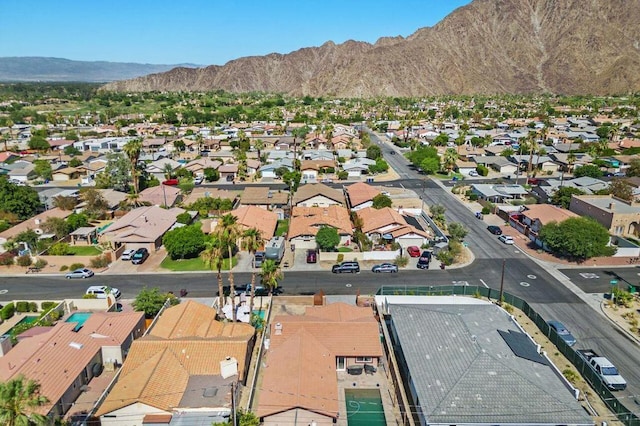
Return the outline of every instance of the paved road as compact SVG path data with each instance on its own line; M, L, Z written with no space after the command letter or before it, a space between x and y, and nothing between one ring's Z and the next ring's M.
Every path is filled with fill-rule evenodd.
M627 290L629 285L640 285L640 266L632 266L623 268L596 268L572 269L559 269L565 275L585 293L607 293L611 291L611 280L617 281L618 288Z

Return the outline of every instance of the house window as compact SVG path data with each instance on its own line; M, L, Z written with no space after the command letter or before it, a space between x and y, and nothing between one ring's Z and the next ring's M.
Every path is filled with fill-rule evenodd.
M338 357L336 358L337 366L337 370L342 371L344 371L346 367L345 357Z
M371 363L372 361L372 357L356 357L356 363Z

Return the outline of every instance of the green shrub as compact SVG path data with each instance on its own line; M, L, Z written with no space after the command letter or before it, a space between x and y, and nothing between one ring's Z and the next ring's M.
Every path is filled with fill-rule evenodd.
M36 302L29 302L29 311L32 312L38 312L38 307Z
M69 266L69 270L73 270L80 269L84 268L86 266L82 263L74 263Z
M81 297L84 299L97 299L97 295L95 294L86 294Z
M469 200L472 201L477 201L478 199L478 195L474 193L473 193L469 195Z
M344 255L343 253L339 253L337 256L337 262L340 263L344 261Z
M62 272L67 270L70 268L66 265L62 265L59 270Z
M17 259L17 263L18 265L23 267L27 267L31 266L32 262L31 256L28 254L24 254L26 255L19 256Z
M2 320L6 320L12 317L13 317L15 311L15 307L13 303L10 303L6 305L0 310L0 317Z
M26 301L17 301L15 305L15 309L18 313L22 313L29 312L29 303Z
M484 215L490 214L491 212L491 208L487 206L484 206L482 209L481 213Z
M55 256L64 256L70 254L70 247L68 243L60 242L54 244L49 248L48 253L49 254Z
M404 267L408 265L409 259L407 256L398 255L395 259L395 263L400 267Z
M41 307L42 311L46 312L54 307L59 303L51 301L50 301L46 301L41 303Z
M55 310L49 313L49 317L51 321L57 321L60 317L60 312ZM93 296L95 296L94 294Z
M348 178L348 172L346 171L342 171L338 172L338 179L341 180L347 180Z
M486 166L482 165L478 165L476 168L476 170L481 176L485 177L488 175L489 171L489 170Z

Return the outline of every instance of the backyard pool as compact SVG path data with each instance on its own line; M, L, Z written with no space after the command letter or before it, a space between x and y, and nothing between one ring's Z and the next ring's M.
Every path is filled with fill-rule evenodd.
M11 329L7 330L7 332L2 336L10 336L15 328L18 326L22 324L30 324L35 322L39 320L41 318L38 316L24 316L21 320L14 325Z
M91 312L74 312L70 317L65 320L65 322L73 322L77 323L77 326L73 329L76 330L76 331L80 329L86 321L92 314Z
M345 397L347 412L347 421L349 426L386 426L386 421L380 393L379 389L345 389Z

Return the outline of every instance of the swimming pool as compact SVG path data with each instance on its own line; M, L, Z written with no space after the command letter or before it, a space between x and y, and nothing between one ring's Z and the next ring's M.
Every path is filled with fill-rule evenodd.
M21 320L14 325L11 329L7 330L7 332L2 336L10 336L13 332L15 328L21 324L30 324L35 322L39 320L41 318L38 316L24 316Z
M77 326L73 329L76 330L76 331L80 329L86 321L92 314L91 312L74 312L70 317L65 320L65 322L73 322L77 323Z
M347 412L347 421L349 426L386 426L386 419L379 389L345 389L345 397Z

